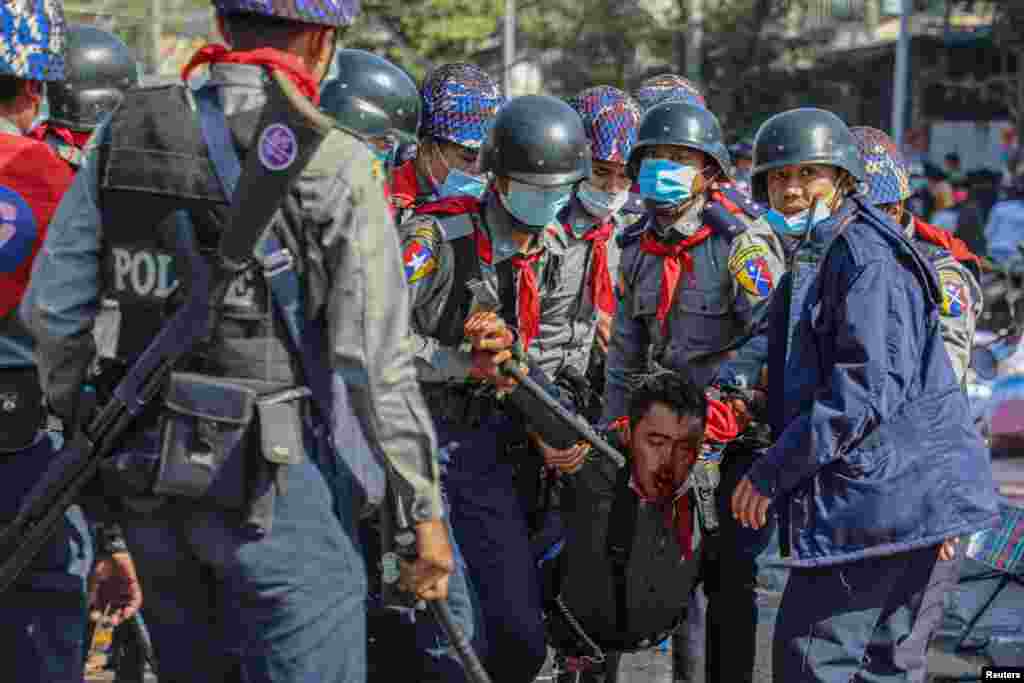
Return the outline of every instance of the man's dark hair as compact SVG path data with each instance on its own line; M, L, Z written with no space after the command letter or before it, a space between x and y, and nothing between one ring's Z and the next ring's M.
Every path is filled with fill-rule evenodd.
M662 371L645 378L641 384L630 393L628 411L630 424L634 425L647 415L653 404L658 403L664 404L680 417L696 417L700 419L702 426L705 422L707 413L707 399L703 391L690 380L677 373L669 371Z

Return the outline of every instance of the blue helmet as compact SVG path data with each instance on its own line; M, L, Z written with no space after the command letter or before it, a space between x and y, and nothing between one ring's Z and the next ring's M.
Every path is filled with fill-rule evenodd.
M867 189L866 196L874 205L894 204L911 197L910 173L901 153L887 134L880 130L869 127L855 127L850 130L856 140L864 166Z
M454 63L440 66L428 75L421 88L423 111L420 130L420 137L433 137L472 149L479 149L483 143L498 111L505 101L496 82L482 70L472 64Z
M639 109L630 97L623 92L611 86L597 86L578 93L569 103L582 119L591 147L592 157L598 160L626 164L637 139L637 132L641 117Z
M0 42L0 75L38 81L59 81L64 78L65 62L64 56L67 32L63 11L63 4L58 0L25 0L17 2L5 1L0 3L0 30L3 38Z
M336 27L351 25L360 10L360 0L213 0L213 5L220 14L254 14L281 18L306 23Z

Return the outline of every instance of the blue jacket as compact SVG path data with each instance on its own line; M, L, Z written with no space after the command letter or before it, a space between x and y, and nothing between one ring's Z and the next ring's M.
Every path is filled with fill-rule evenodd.
M992 526L997 520L997 498L987 451L973 427L968 405L944 348L938 319L942 295L936 272L893 223L859 197L850 198L830 219L816 226L810 239L800 248L769 314L769 402L775 443L751 468L750 480L761 493L771 498L779 516L782 548L792 566L816 566L846 562L928 546Z

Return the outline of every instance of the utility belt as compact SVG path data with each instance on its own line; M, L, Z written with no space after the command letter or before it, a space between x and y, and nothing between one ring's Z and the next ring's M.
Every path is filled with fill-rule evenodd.
M306 456L307 426L312 425L309 388L259 380L213 376L184 372L173 372L147 424L125 440L125 446L100 466L105 493L122 496L129 507L139 504L151 509L154 500L188 499L237 515L239 527L258 538L271 532L276 497L285 493L288 466L300 464Z
M0 369L0 455L16 452L32 445L35 441L39 432L46 424L46 409L38 373L34 365L29 367L7 368Z
M497 414L505 412L504 408L490 385L485 384L432 382L420 384L423 396L434 420L463 425L470 428L476 428L488 421Z

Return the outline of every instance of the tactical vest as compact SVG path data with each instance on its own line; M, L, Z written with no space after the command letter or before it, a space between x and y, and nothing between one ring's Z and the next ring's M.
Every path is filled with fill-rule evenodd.
M602 460L585 467L575 474L567 518L567 542L561 556L559 583L557 589L562 605L549 604L551 635L555 646L567 653L589 654L565 622L562 606L602 650L627 651L646 648L656 644L675 627L696 577L698 563L697 556L685 561L677 536L666 520L663 509L658 506L642 504L629 485L630 467L616 469L613 464Z
M498 315L511 327L518 328L515 268L511 259L505 259L494 266L482 264L478 249L477 233L484 228L478 210L461 213L433 217L440 229L442 239L451 246L453 253L453 268L456 275L455 282L445 302L434 336L446 346L459 346L464 340L464 325L473 303L473 297L468 284L475 280L487 280L498 294L501 307ZM550 253L546 268L537 278L542 298L546 286L550 286L560 267L560 258ZM430 215L431 203L417 209L418 215Z
M189 285L187 258L178 245L175 211L186 208L190 213L200 251L211 256L216 250L227 204L203 142L189 92L178 85L131 91L111 121L109 146L102 147L101 206L104 230L101 264L105 298L116 302L122 318L115 356L127 366L152 340ZM269 293L261 272L254 265L234 280L223 302L217 305L219 322L209 342L198 346L189 368L212 375L260 379L292 385L300 376L289 353L286 330L273 314ZM228 117L235 140L250 140L259 111Z

